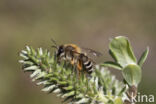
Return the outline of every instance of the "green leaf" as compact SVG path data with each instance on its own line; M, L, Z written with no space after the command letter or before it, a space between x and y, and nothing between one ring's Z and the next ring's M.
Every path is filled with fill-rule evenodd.
M127 38L122 36L117 36L119 37L116 37L111 41L109 45L109 50L110 48L111 52L119 64L123 67L124 67L129 64L136 64L136 58L133 53L131 46Z
M114 54L110 49L109 51L110 56L111 55L115 62L117 62L117 59Z
M141 80L142 73L141 70L140 66L132 64L128 65L124 68L122 73L124 78L126 81L130 86L134 85L137 86Z
M141 56L138 62L138 64L141 68L146 59L148 55L149 51L149 47L148 46Z
M106 67L109 67L121 70L122 68L118 63L110 61L106 61L108 62L103 62L105 63L101 65L103 66Z

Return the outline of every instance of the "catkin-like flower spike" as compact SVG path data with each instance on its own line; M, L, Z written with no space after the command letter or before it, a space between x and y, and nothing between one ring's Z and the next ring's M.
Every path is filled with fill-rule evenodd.
M95 70L90 77L88 77L84 74L80 75L80 78L78 78L76 73L74 71L70 65L66 65L69 63L64 63L62 62L61 64L57 63L55 56L51 56L50 52L48 50L44 50L40 47L37 51L31 47L27 46L25 50L21 51L20 56L23 58L19 61L22 65L23 69L25 72L29 71L33 73L29 76L32 78L32 81L37 81L37 85L44 85L44 88L41 90L44 92L55 93L66 101L69 100L71 104L107 104L107 102L111 102L109 101L115 102L117 95L117 98L122 98L125 93L123 83L118 81L115 77L111 75L109 71L105 68L98 65L96 66Z

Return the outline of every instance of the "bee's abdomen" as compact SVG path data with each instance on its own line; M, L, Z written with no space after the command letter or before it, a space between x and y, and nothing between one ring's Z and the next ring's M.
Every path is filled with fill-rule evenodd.
M84 64L84 68L90 75L92 73L93 69L93 62L89 60L83 63Z

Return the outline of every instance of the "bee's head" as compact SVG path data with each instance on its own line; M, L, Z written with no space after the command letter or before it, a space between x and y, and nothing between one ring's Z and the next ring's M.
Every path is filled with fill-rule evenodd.
M64 54L64 46L62 45L60 45L56 53L57 57L62 57Z
M58 49L56 51L56 55L57 57L61 57L61 55L64 51L64 46L62 45L59 46L54 39L51 38L51 42L52 41L54 45L50 46L53 48Z

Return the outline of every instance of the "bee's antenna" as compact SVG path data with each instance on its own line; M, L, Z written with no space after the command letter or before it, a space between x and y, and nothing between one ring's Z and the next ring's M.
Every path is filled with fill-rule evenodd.
M50 47L54 48L58 49L58 46L56 42L52 37L51 40L51 41L55 44Z
M58 49L58 47L54 45L53 45L50 47Z
M58 46L56 42L52 37L51 40L55 45L56 46Z

